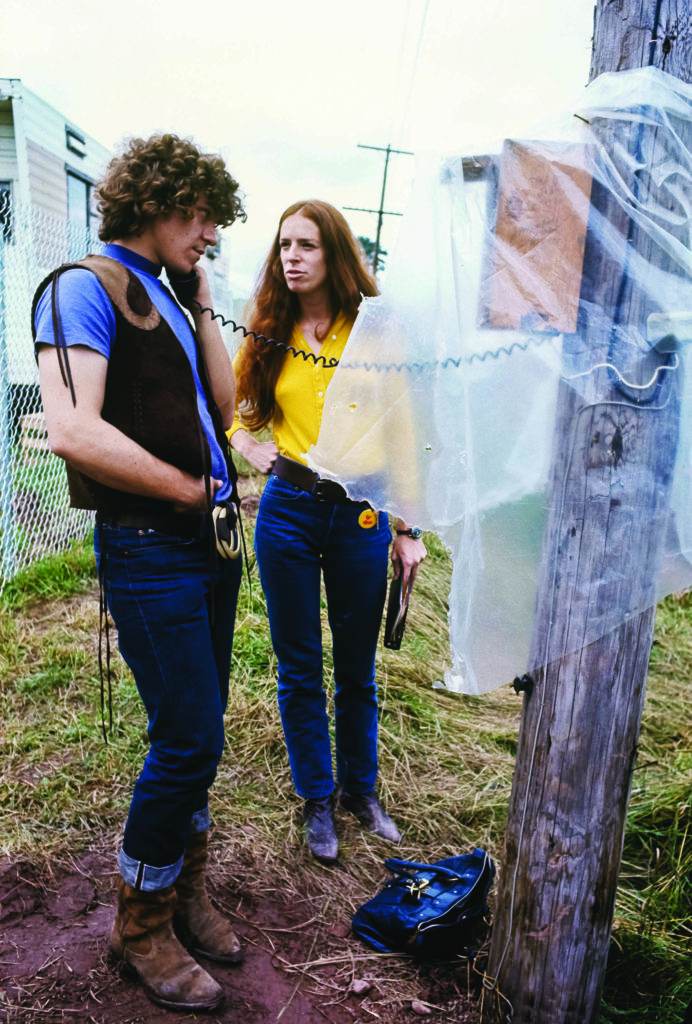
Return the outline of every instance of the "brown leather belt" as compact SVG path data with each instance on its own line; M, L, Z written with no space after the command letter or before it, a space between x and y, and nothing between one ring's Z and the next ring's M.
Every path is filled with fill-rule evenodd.
M304 465L291 459L278 455L272 467L272 473L279 478L310 493L319 501L335 503L345 503L350 502L346 490L339 484L331 480L321 479L319 475Z
M97 514L97 524L108 526L116 526L129 527L144 530L152 530L169 535L181 537L188 539L193 538L202 539L207 536L209 528L209 517L203 514L163 513L150 514L142 511L142 513L121 513L113 515Z

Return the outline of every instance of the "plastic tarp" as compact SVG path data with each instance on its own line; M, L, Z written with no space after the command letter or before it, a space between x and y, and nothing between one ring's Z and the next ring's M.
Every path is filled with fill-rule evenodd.
M313 469L346 485L348 493L438 534L452 553L453 565L449 606L451 665L445 679L448 688L472 694L488 691L537 666L593 642L668 593L692 586L692 303L690 118L692 87L650 68L601 76L586 88L580 107L546 131L503 141L490 152L434 155L419 161L415 185L380 297L364 300L345 352L328 391L318 444L306 455ZM620 560L593 559L587 597L593 603L575 631L564 608L545 613L570 560L569 542L602 499L624 525ZM662 442L668 456L656 467L638 467L645 488L627 499L629 432L655 427L666 415L672 426ZM628 549L626 533L650 515L655 552ZM545 614L567 620L546 639L536 635ZM573 509L580 473L584 478L584 514ZM583 428L586 414L598 417L590 431ZM663 445L654 432L652 459ZM618 509L620 491L630 510Z

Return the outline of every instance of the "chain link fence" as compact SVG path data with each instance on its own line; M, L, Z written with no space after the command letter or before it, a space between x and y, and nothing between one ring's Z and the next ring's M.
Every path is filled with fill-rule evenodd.
M48 448L31 335L30 312L34 291L44 277L56 266L64 262L82 258L87 252L102 252L102 243L85 226L65 221L34 207L26 207L15 201L5 192L0 192L0 542L1 552L0 591L18 571L45 555L64 550L71 540L85 536L93 521L90 513L69 508L64 465Z

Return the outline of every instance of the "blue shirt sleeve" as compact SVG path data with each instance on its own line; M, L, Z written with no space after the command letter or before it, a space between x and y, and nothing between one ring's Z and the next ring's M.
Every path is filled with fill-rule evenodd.
M62 274L59 281L58 302L66 345L83 345L97 351L108 359L116 327L115 314L111 302L96 275L86 269L74 268ZM49 285L40 297L35 314L36 344L56 344L53 335L51 285Z

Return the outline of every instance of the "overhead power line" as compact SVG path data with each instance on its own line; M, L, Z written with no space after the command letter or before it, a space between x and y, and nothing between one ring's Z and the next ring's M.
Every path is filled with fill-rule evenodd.
M385 153L381 193L379 207L378 209L348 206L344 206L344 209L354 211L376 214L378 218L375 243L372 260L373 273L377 273L379 262L382 224L384 216L403 216L400 211L391 211L384 209L389 161L391 154L406 155L415 155L412 151L394 148L390 145L385 146L387 147L358 144L358 148L367 149Z

